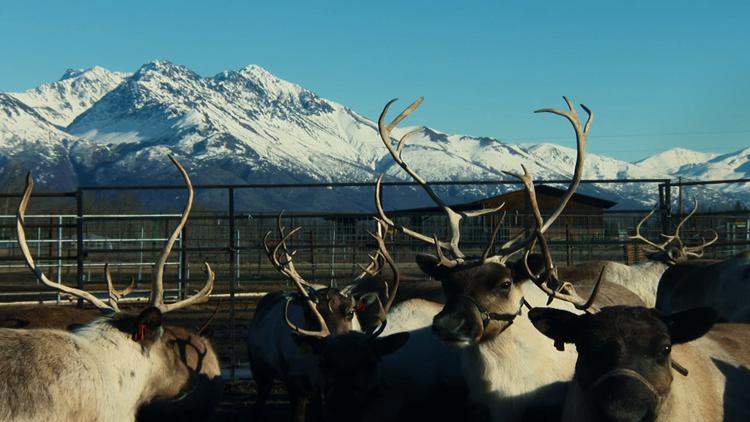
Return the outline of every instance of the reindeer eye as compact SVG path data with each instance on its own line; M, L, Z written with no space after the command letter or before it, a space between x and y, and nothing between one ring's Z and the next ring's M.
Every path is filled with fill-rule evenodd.
M353 309L351 310L350 310L346 313L346 317L348 320L352 320L354 318L355 312Z
M672 346L668 344L663 346L662 347L659 352L659 357L663 359L665 359L670 355L672 347L670 347Z
M500 285L500 287L504 289L508 289L510 288L512 283L511 282L510 280L504 280Z

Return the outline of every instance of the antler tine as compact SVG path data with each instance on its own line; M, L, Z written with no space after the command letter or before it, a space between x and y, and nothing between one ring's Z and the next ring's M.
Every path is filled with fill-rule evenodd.
M33 271L37 278L46 286L50 288L86 301L90 303L97 308L104 311L111 311L118 312L117 305L108 304L85 291L63 285L62 283L56 283L50 280L36 264L29 248L25 232L25 213L32 194L34 182L30 171L26 177L26 184L25 189L17 210L17 228L18 244L27 266Z
M110 269L109 268L109 263L105 263L104 271L108 294L108 302L113 308L116 312L120 312L118 303L121 299L130 293L136 288L137 284L134 277L131 277L129 285L125 289L121 290L117 290L114 286Z
M273 250L270 256L272 263L276 268L280 272L296 284L309 287L312 285L304 279L297 271L293 264L293 258L297 251L288 252L286 249L286 241L303 228L301 226L295 228L281 238ZM279 252L283 247L284 262L279 261Z
M563 97L569 109L567 112L551 108L540 109L535 111L535 113L551 113L565 117L572 125L576 135L577 155L573 178L569 186L560 203L541 228L542 233L547 231L560 215L575 192L583 176L584 161L587 139L594 116L593 111L583 104L580 106L588 113L588 118L583 128L581 128L581 124L576 110L569 99L565 96Z
M714 233L714 237L710 241L706 242L704 237L703 239L703 243L699 245L695 246L686 246L684 249L685 255L699 258L704 255L704 249L709 246L717 242L719 238L719 233L712 229L710 230Z
M303 329L292 323L289 318L288 311L289 305L292 300L291 296L287 298L284 309L284 315L285 321L292 330L300 334L318 337L325 337L330 335L330 331L320 313L317 309L316 306L308 296L304 298L309 308L315 311L313 313L318 319L321 329L317 331Z
M698 207L698 202L696 196L693 199L693 209L683 218L679 222L675 228L674 233L671 238L677 241L679 245L680 249L685 250L685 246L680 236L680 232L682 228L686 221L690 219L697 211Z
M154 266L154 271L152 289L149 304L156 307L163 313L169 312L207 301L214 286L215 274L208 263L204 262L205 270L207 277L206 282L201 290L191 297L167 305L164 301L163 292L164 294L163 279L166 262L176 241L186 224L192 209L194 198L194 191L192 183L186 170L172 154L168 154L168 157L178 170L182 177L188 191L188 199L180 219L177 225L168 239L161 253Z
M493 223L493 228L489 244L484 251L482 255L482 261L486 261L490 255L494 247L495 242L503 221L506 215L504 211L501 217L497 223Z
M384 278L383 282L386 287L387 297L387 301L384 308L386 314L388 313L395 300L400 284L400 271L395 261L389 252L385 243L385 240L382 228L385 226L385 223L377 219L376 219L378 227L377 235L370 233L375 239L378 244L379 253L390 267L394 277L392 287L388 290L388 284Z
M528 247L524 256L524 265L526 270L533 282L552 298L557 298L574 304L578 309L585 310L590 307L598 292L604 270L602 272L592 294L587 301L583 301L581 298L574 294L569 295L560 292L565 285L572 287L569 283L564 283L560 281L557 270L554 264L549 246L544 235L544 224L540 209L536 195L532 177L524 166L524 174L518 176L524 185L535 222L535 226L531 236L531 240L524 239L522 243L526 243ZM534 275L528 264L528 257L531 250L536 242L538 242L544 259L544 263L546 271L546 280L542 280Z
M427 243L446 249L450 249L450 244L422 234L402 225L396 225L385 213L382 203L382 179L384 175L381 173L376 182L376 192L375 190L376 207L380 220L381 220L398 231L409 236Z
M367 266L357 263L358 267L363 271L353 280L357 281L369 276L372 277L378 274L382 269L382 256L379 250L372 254L368 254L370 260ZM383 229L381 224L382 223L378 222L377 227L377 235L382 236Z
M532 243L537 235L536 232L541 231L543 222L540 213L540 218L535 220L536 226L528 234L520 233L510 241L503 245L498 255L485 259L485 261L490 261L500 259L503 263L506 258L527 247ZM504 172L507 174L517 178L524 184L526 193L533 210L535 205L538 210L538 207L533 180L526 167L521 165L524 174L520 174L509 172Z
M642 235L641 236L640 230L644 222L646 221L656 212L657 208L655 207L636 225L635 230L635 234L631 236L628 236L628 239L635 240L639 240L656 249L663 252L666 252L666 246L675 238L672 236L663 235L667 240L661 244L657 244L649 240Z
M545 222L542 218L537 219L538 226L531 232L524 236L520 235L511 243L506 243L501 250L500 261L528 246L537 234L543 235L560 216L577 189L582 178L586 152L587 139L594 115L592 110L582 104L581 105L588 115L588 119L582 129L576 109L568 98L563 97L570 111L564 111L552 108L539 109L534 113L551 113L565 117L573 126L576 137L576 162L572 179L565 193L557 206ZM522 164L523 175L510 172L504 172L522 181L532 202L536 202L536 196L533 187L533 181L527 169Z
M296 271L292 258L293 253L290 253L287 248L286 242L285 240L281 242L281 250L284 254L285 264L290 267L293 271L297 272ZM283 226L282 221L284 210L282 210L277 217L277 228L278 234L280 239L285 239L285 233L286 228Z
M203 335L203 334L213 321L218 313L219 310L222 302L221 298L219 298L215 307L214 310L210 316L200 327L195 330L196 335Z
M173 163L180 173L185 183L188 193L188 199L179 222L168 239L154 266L154 270L151 293L149 303L151 306L155 306L161 309L164 305L163 291L164 293L163 279L166 262L170 254L174 244L179 236L189 217L191 211L194 198L194 192L191 180L188 174L184 168L172 154L168 154L169 160Z
M214 286L215 274L208 263L204 261L204 269L207 275L207 280L203 288L198 292L192 296L181 301L163 305L159 307L162 313L166 313L172 311L190 306L194 304L204 303L210 299L210 294Z
M310 284L304 280L294 268L287 265L292 261L294 253L288 253L284 251L286 261L283 265L278 259L279 249L283 246L288 239L299 231L302 227L296 227L288 233L280 240L271 253L270 257L274 266L293 283L297 291L304 300L321 327L320 331L311 331L300 328L291 322L288 316L288 308L291 298L287 299L284 314L286 322L291 329L301 334L324 337L330 334L330 330L328 328L324 318L309 294L306 287ZM266 234L266 240L270 233Z
M570 303L580 310L589 311L595 300L599 292L604 273L608 264L604 265L588 299L585 301L576 294L571 284L567 282L560 282L557 275L556 270L554 270L554 280L552 284L558 285L558 289L552 289L546 285L545 281L535 275L532 271L528 263L528 257L536 242L535 240L530 247L525 251L523 261L526 272L533 283L549 296L548 306L553 299L563 300ZM567 287L572 290L572 294L565 294L560 291ZM550 273L548 269L548 278ZM544 266L547 267L546 261Z
M358 263L357 265L362 271L359 275L355 277L354 281L360 280L368 276L372 277L378 274L382 270L381 261L381 255L379 251L378 251L373 254L369 255L370 261L367 266Z
M386 104L378 120L378 128L381 139L394 160L413 180L417 182L436 204L445 212L448 217L451 228L451 238L448 249L451 251L457 262L462 262L466 255L459 250L460 234L459 226L462 215L454 211L444 203L424 179L420 176L403 161L401 157L401 153L405 145L407 138L416 131L412 131L404 135L398 143L395 150L391 142L391 132L399 123L420 106L423 101L423 96L413 103L402 112L389 124L385 126L385 118L390 107L397 99L393 99ZM426 240L424 235L418 236L414 236L413 233L404 232L404 233L429 243L434 243L430 240ZM383 220L387 222L391 222L388 218Z

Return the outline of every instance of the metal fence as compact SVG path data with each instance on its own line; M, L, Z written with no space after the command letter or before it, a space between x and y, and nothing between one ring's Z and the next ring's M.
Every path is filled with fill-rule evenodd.
M86 199L99 193L128 190L139 192L169 192L170 201L180 205L184 199L184 186L86 187L73 192L39 194L34 197L57 198L75 205L75 214L27 215L27 235L37 260L47 268L52 279L83 287L102 284L102 265L109 263L118 279L134 275L138 281L149 278L152 264L179 218L178 214L156 213L95 214L87 211L89 204ZM208 191L215 202L217 196L226 201L224 210L201 211L199 203L173 249L166 281L175 295L184 296L193 282L202 278L196 271L204 260L210 262L217 270L217 291L231 295L239 290L262 289L259 285L280 280L266 260L260 241L266 232L275 229L277 212L239 212L234 208L238 197L260 190L270 194L269 187L278 195L295 190L320 188L337 189L371 187L367 183L335 184L249 185L236 186L226 185L196 186L196 192ZM357 271L357 264L366 262L375 244L368 234L374 227L371 213L341 213L287 212L284 217L286 227L302 226L303 230L290 242L297 251L296 264L312 280L324 283L346 283ZM548 235L557 259L568 264L595 259L607 259L629 262L642 259L643 254L638 245L627 239L640 218L649 210L639 209L604 213L565 212L564 223L555 224ZM750 241L750 211L737 210L696 214L682 230L684 240L699 241L710 229L719 233L719 242L707 251L707 256L726 257L748 248ZM7 274L0 286L0 302L16 296L20 298L35 283L33 274L25 270L16 244L15 215L0 215L0 270ZM641 181L583 181L590 183L656 183L658 212L644 227L644 233L654 240L670 231L683 212L681 187L718 183L717 181L676 183L658 179ZM448 225L442 213L398 213L395 221L430 235L445 236ZM487 218L466 220L462 225L462 249L468 252L479 252L486 246L493 221ZM416 252L430 252L430 248L409 238L390 234L393 256L408 270L413 268L413 257ZM514 211L505 218L499 240L508 239L526 228L530 220L525 212ZM512 183L500 181L476 181L459 183L435 182L437 186L493 185ZM749 179L722 181L745 186ZM19 195L4 195L6 204ZM414 185L409 183L388 183L393 186ZM539 183L556 183L565 181L547 181Z
M124 283L129 276L147 282L150 278L151 267L180 216L174 213L95 213L86 198L100 192L128 190L151 192L167 192L175 210L185 202L184 186L82 188L74 192L35 194L26 221L27 236L33 255L52 280L86 289L100 295L104 294L103 264L112 266L116 282ZM165 277L165 287L172 298L187 296L203 283L202 262L210 262L217 274L215 295L228 296L231 322L231 342L235 342L235 298L242 295L258 294L281 285L284 281L269 263L261 244L264 233L275 230L278 211L237 211L237 197L273 187L276 195L284 195L283 190L356 188L371 189L372 184L299 184L292 185L196 186L196 192L208 192L213 200L220 196L226 205L223 209L210 209L197 204L171 255ZM309 281L333 285L349 283L377 246L367 232L374 230L373 213L286 212L283 220L284 226L304 228L288 244L297 251L294 264ZM631 263L645 259L644 248L627 238L648 209L607 212L566 212L547 234L556 262L569 264L602 259ZM41 288L32 273L26 269L17 246L14 214L0 215L0 303L59 301L59 295ZM712 230L718 233L719 241L705 252L707 257L724 258L750 248L750 211L738 210L695 214L682 229L682 239L697 243ZM684 211L680 184L661 180L640 181L653 184L658 212L643 226L642 233L653 240L672 230ZM432 247L391 231L387 238L392 254L406 276L421 277L413 256L420 252L433 253ZM481 254L489 241L493 218L475 218L462 222L462 250L469 254ZM394 213L394 221L429 235L434 233L445 239L448 226L445 216L440 213ZM530 217L525 211L514 211L505 216L497 245L528 227ZM75 209L74 213L35 213L36 197L59 202L61 209ZM19 195L3 195L7 208L12 209ZM233 347L231 369L233 377L237 361ZM508 182L481 181L473 183L489 185ZM746 185L749 179L725 182ZM463 185L442 183L450 189ZM140 298L147 296L147 289L141 289ZM636 183L632 181L610 181L614 183ZM398 187L411 183L390 183Z

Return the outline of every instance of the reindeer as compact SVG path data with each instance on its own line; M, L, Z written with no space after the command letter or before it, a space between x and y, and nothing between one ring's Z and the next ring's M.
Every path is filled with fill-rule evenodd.
M642 241L651 249L650 258L652 271L650 277L610 278L611 281L623 284L637 292L644 298L647 306L656 308L664 312L675 312L702 306L710 306L718 311L720 320L735 322L750 322L750 252L744 252L726 260L708 259L703 258L705 248L717 242L719 237L717 232L713 229L713 238L707 242L704 238L699 245L687 245L681 238L680 232L686 221L694 215L698 208L698 201L694 197L692 210L678 222L672 235L663 234L664 240L660 243L650 241L639 232L644 222L655 213L655 209L648 213L636 226L634 235L629 238Z
M694 199L694 206L690 213L678 223L673 235L664 236L666 240L659 244L646 239L638 232L641 225L654 211L647 215L636 228L636 238L646 243L655 251L653 255L668 265L656 285L650 286L654 293L656 309L666 312L675 312L701 306L710 306L718 311L720 320L734 322L750 322L750 252L744 252L725 260L703 259L704 249L718 240L718 233L712 230L714 234L713 238L696 246L688 246L680 237L680 230L684 223L697 211L698 201Z
M668 269L686 262L700 262L707 263L713 261L700 259L703 255L705 248L715 243L718 239L718 233L714 232L714 238L706 243L705 239L700 245L688 246L681 238L681 230L684 225L696 212L698 208L698 202L695 198L693 209L685 217L681 219L675 227L673 234L661 234L664 239L661 243L651 241L641 234L641 226L655 213L656 208L652 209L636 226L633 234L629 239L641 241L649 248L648 261L629 266L621 265L611 265L609 281L625 286L639 295L644 301L646 306L650 308L656 306L657 298L657 293L661 278Z
M446 242L397 224L387 217L382 205L382 174L376 185L377 198L376 205L380 218L395 230L434 246L437 255L420 254L415 257L423 272L442 282L447 301L441 312L435 316L432 326L433 333L446 343L461 348L463 370L473 399L487 406L492 420L519 420L529 405L552 404L563 400L563 391L557 387L572 377L575 358L575 352L556 354L543 348L546 338L534 330L530 320L524 314L524 308L547 303L549 296L569 302L564 305L579 312L592 306L597 292L604 289L601 272L588 300L581 299L569 283L560 282L543 235L562 212L581 180L583 168L586 142L593 116L592 110L582 106L590 117L583 126L571 102L564 97L570 111L547 109L537 110L563 116L573 125L577 142L577 156L573 178L561 201L546 221L542 220L535 194L533 180L524 167L524 175L518 175L526 188L528 198L535 215L536 226L527 233L521 233L501 246L498 254L491 255L500 224L493 228L488 246L480 257L468 257L459 248L461 219L498 212L501 208L459 213L454 211L439 198L425 180L406 164L400 155L410 132L403 136L395 146L391 144L391 131L422 103L422 99L415 101L389 124L385 125L385 117L394 99L385 105L378 122L380 137L395 162L410 175L446 214L450 223L451 240ZM529 268L527 252L523 261L526 272L520 280L532 275L530 282L520 282L507 263L508 257L525 249L529 250L537 240L541 246L547 272L544 281Z
M196 295L175 303L165 304L163 297L163 274L164 264L179 232L186 222L192 205L193 193L188 175L174 157L168 156L183 176L189 191L189 199L178 228L172 235L157 262L148 307L135 316L121 311L107 270L109 297L104 301L85 291L52 282L35 263L26 240L24 218L33 188L31 174L27 175L26 187L18 208L17 227L19 246L27 265L45 286L88 302L106 315L95 320L81 325L69 332L55 329L0 329L0 413L0 420L60 420L111 421L134 420L139 407L156 400L167 400L182 396L189 400L199 399L197 392L204 393L219 380L220 370L217 356L209 341L182 328L162 326L162 314L206 301L213 287L215 275L206 262L207 283Z
M746 251L726 260L707 260L701 259L681 262L666 270L660 279L656 303L656 308L665 312L675 312L701 306L709 306L717 310L720 320L732 322L750 322L750 251Z
M653 309L617 306L603 309L594 315L576 315L565 311L546 308L536 308L530 311L529 317L540 332L552 339L559 348L568 343L574 344L578 352L575 375L569 386L562 417L564 421L744 421L750 419L750 405L747 400L747 389L750 385L750 353L747 348L750 337L750 326L742 324L720 324L711 329L717 314L710 308L698 308L670 314L663 314ZM684 364L690 371L679 370L680 375L673 375L672 367L680 368Z
M292 332L316 335L320 332L337 335L361 329L355 317L355 301L347 292L334 288L317 289L299 274L293 262L294 253L287 249L286 242L302 228L298 227L286 233L279 214L277 222L278 241L274 247L270 241L271 232L266 233L262 243L273 267L286 277L296 287L296 294L273 292L266 295L259 301L248 331L247 346L251 371L256 382L258 392L254 411L255 419L260 418L263 408L271 390L274 379L281 379L286 385L293 410L293 420L301 421L305 420L308 402L313 398L315 406L319 408L320 381L318 359L311 354L302 352L293 339ZM379 320L376 307L370 307L371 322L376 325ZM363 272L375 271L377 256Z
M460 371L460 356L459 351L448 347L433 336L430 327L432 320L441 308L440 304L417 298L395 303L400 284L400 272L385 244L382 228L382 222L378 222L378 231L373 235L378 245L378 251L373 257L373 263L379 258L390 267L393 277L392 287L382 280L385 306L380 306L380 297L375 295L373 309L380 310L364 320L357 312L360 323L370 322L364 333L354 331L333 336L330 331L308 332L302 331L287 318L287 323L299 345L319 360L320 376L324 393L324 411L326 420L335 421L353 420L378 421L410 420L414 417L435 420L445 420L465 414L455 412L466 393L466 386ZM384 263L379 263L368 275L373 276ZM432 403L427 411L422 404L428 402Z
M147 403L139 409L137 418L139 422L154 420L178 420L183 421L204 420L210 416L216 404L220 399L223 387L223 381L213 373L218 369L215 365L204 365L205 356L199 352L212 347L209 338L210 325L219 309L218 304L213 313L200 327L192 331L178 326L166 325L164 331L175 338L169 340L175 348L175 352L180 354L182 362L193 375L196 382L190 383L185 391L180 391L173 397L167 397ZM102 316L101 310L68 306L29 305L31 306L10 306L0 308L0 327L4 328L45 329L72 330L81 325L89 323ZM107 297L119 304L119 300L134 291L137 286L134 277L125 289L119 290L114 288L108 264L105 264L105 278L107 282Z

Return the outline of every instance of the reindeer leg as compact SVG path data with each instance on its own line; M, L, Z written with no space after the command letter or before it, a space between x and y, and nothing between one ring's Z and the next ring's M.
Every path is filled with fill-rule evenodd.
M256 388L257 392L256 401L252 413L252 420L257 422L261 420L264 407L272 389L274 377L272 371L265 365L250 358L250 366L253 377L256 383Z
M286 384L289 398L292 410L292 422L305 422L306 418L307 406L309 399L309 388L306 388L307 384L306 379L293 377Z

